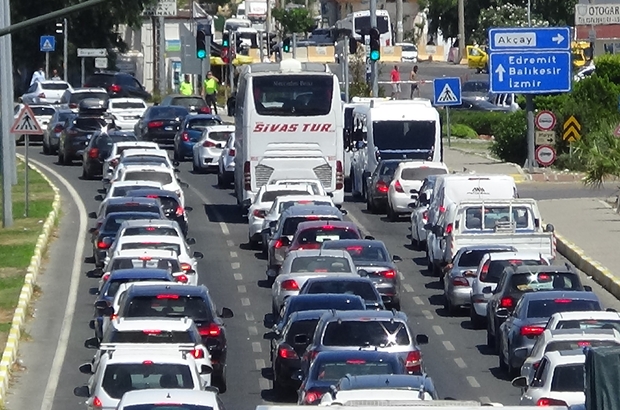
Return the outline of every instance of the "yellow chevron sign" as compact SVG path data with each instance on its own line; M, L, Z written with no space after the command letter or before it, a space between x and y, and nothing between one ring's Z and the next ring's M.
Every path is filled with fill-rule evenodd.
M582 129L581 125L575 116L571 115L563 124L563 135L562 133L563 140L570 142L574 142L581 139L581 129Z

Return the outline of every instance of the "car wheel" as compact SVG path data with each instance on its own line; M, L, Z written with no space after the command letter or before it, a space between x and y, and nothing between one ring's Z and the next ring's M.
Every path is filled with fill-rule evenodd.
M420 249L419 243L415 238L414 240L413 235L411 235L411 248L415 251L419 251Z
M92 178L87 171L84 165L82 168L82 179L87 180L93 179Z
M396 222L398 218L398 216L393 210L390 204L388 202L387 211L387 217L390 222Z
M451 302L449 298L445 293L444 295L444 308L446 312L449 316L454 316L455 310L455 309Z
M255 240L250 237L248 237L248 243L251 249L257 249L259 246L259 241Z
M225 183L224 178L218 171L217 178L217 184L220 189L222 189L226 187L226 181Z
M507 371L508 369L508 367L505 361L504 360L503 353L503 349L501 345L501 340L500 338L499 345L499 355L498 353L499 361L499 368L502 370ZM495 337L499 337L499 334L498 336Z
M491 334L489 326L487 324L487 332L486 337L487 343L487 347L493 350L494 352L497 348L496 341L496 338Z
M214 376L213 385L219 389L219 393L225 393L227 389L226 372L226 365L223 365L222 371L215 375Z
M174 149L173 154L173 158L176 162L177 161L181 162L182 160L179 154L176 149Z
M367 211L373 214L375 213L375 208L371 199L368 195L366 201L366 207Z
M470 316L471 324L473 329L482 329L484 326L484 318L480 317L475 311L475 310L472 305L472 307L470 307Z
M194 160L193 162L192 160L192 169L194 173L200 173L201 171L201 170L197 165Z
M42 147L44 155L48 155L50 154L50 150L49 146L45 143L45 138L43 141L43 147Z
M58 161L57 159L58 164L63 165L64 163L64 154L63 156L62 151L59 150L58 153Z
M395 297L391 303L390 305L391 309L396 309L394 310L400 311L401 309L401 304L400 299L399 297Z

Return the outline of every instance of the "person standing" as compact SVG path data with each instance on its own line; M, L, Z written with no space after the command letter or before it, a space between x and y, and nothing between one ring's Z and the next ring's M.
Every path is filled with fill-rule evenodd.
M410 81L413 81L412 85L411 83L411 88L410 99L414 99L414 94L415 92L419 98L420 93L419 86L417 82L418 78L418 66L414 65L410 74Z
M57 69L53 69L52 73L51 80L61 80L61 79L58 73Z
M30 85L32 85L37 82L41 82L46 80L45 75L45 73L42 67L41 66L38 70L33 73L31 80Z
M391 98L394 99L398 99L401 90L400 89L400 74L398 70L398 66L395 65L392 71L390 76L392 84L392 93Z
M179 93L182 95L189 96L193 94L193 87L190 80L190 75L186 74L185 73L184 80L184 81L180 83L179 89Z
M204 97L208 107L212 107L213 113L217 115L217 95L219 80L213 75L211 71L207 72L207 77L204 82Z

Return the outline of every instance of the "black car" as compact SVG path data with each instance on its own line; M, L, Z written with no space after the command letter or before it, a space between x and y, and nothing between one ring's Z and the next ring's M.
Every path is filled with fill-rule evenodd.
M83 153L82 166L82 179L90 179L102 175L104 162L110 155L114 143L128 141L138 141L134 133L120 130L113 128L111 129L103 129L95 132L91 138L86 148Z
M369 278L355 277L317 277L308 279L299 291L299 295L310 294L343 294L360 296L365 301L367 309L372 309L383 310L385 307L381 296L372 282Z
M158 198L162 205L163 211L167 218L178 223L184 235L187 235L188 231L188 221L186 211L192 209L190 208L181 206L181 201L177 194L173 191L152 189L138 189L136 190L131 190L129 194L134 197Z
M60 136L68 119L74 117L75 113L69 109L62 110L58 109L54 113L44 132L43 141L43 153L47 155L52 154L52 155L57 153L59 144Z
M510 112L510 107L496 105L484 99L472 97L462 97L462 101L461 105L451 106L450 109L461 110L475 111L498 112Z
M322 352L317 355L310 367L307 375L299 373L299 378L303 380L298 392L298 405L314 405L318 404L323 395L329 391L330 387L346 376L400 374L407 374L405 363L397 354L367 350L347 350L345 351L332 351Z
M203 345L207 348L211 355L213 371L213 385L218 387L220 393L226 392L226 372L227 338L223 319L233 317L233 312L227 308L223 308L219 314L206 287L178 284L169 285L156 285L139 287L130 287L127 291L117 313L119 317L188 317L194 320L201 336Z
M501 325L513 311L520 298L526 293L544 290L564 290L591 291L590 286L583 286L579 276L569 265L547 265L542 266L522 266L505 268L496 288L487 304L487 345L498 351L499 347L497 336ZM491 293L490 287L482 289L484 294Z
M96 266L103 266L107 251L114 241L121 225L125 220L150 219L160 219L160 214L151 212L111 212L106 217L99 228L93 231L92 238L93 256Z
M166 219L161 203L158 198L150 198L125 196L123 197L115 197L107 199L100 207L100 212L99 216L96 212L90 212L88 217L96 220L95 232L98 228L99 229L104 220L110 213L119 212L145 212L158 214L159 218L154 219Z
M185 108L192 113L211 114L211 109L206 102L201 96L197 95L188 96L179 94L172 94L165 97L160 104L160 106L181 106Z
M109 72L103 71L92 74L86 81L85 87L100 87L106 89L110 98L121 97L129 97L140 98L146 100L150 99L151 95L146 90L142 84L133 76L127 73L117 72Z
M136 135L140 140L172 145L174 141L174 138L180 127L181 123L188 114L189 116L189 112L186 108L179 106L163 106L153 106L148 108L136 124L134 130Z
M79 104L79 112L77 116L68 119L60 136L58 151L58 163L64 165L70 165L73 160L82 159L83 152L88 145L90 139L96 132L106 128L113 123L112 119L105 113L105 105L99 101L94 99L84 99Z
M327 310L307 310L293 313L287 323L281 331L274 331L271 340L271 357L273 376L273 386L276 391L282 391L288 389L298 389L301 383L292 377L301 369L301 358L311 340L318 321Z
M373 213L378 213L387 210L387 195L390 184L394 176L395 171L398 166L404 160L396 159L390 159L388 160L381 160L375 169L375 171L370 175L365 183L366 200L367 210Z
M365 310L366 306L365 301L360 297L356 295L336 294L307 294L303 295L292 296L286 299L280 316L281 318L274 328L277 331L281 331L287 323L291 315L296 312L311 310L337 310L341 311L348 310Z

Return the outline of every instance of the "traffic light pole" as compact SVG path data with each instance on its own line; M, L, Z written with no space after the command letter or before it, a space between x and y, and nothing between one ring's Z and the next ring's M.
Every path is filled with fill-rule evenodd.
M349 99L349 46L350 36L344 36L343 53L343 77L345 97L345 101L347 104L350 100Z
M377 61L371 61L371 87L372 97L378 97L378 72ZM377 0L370 0L370 24L371 28L377 28L377 20L376 16L377 8Z
M297 39L297 35L298 34L294 33L292 35L292 58L295 59L296 57Z

